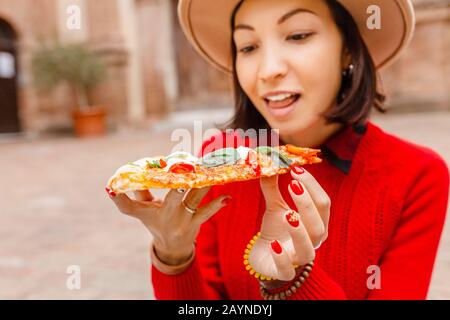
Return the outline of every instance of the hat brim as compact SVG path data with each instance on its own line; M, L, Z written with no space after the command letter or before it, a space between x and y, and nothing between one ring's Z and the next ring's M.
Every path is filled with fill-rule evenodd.
M410 0L337 0L350 12L358 26L360 33L366 44L377 69L384 67L394 61L410 41L414 32L415 22L414 10ZM232 70L231 43L231 14L240 0L180 0L178 7L178 16L182 28L189 41L201 56L218 69L229 74ZM366 22L369 17L368 8L373 5L380 7L381 21L381 29L369 29Z

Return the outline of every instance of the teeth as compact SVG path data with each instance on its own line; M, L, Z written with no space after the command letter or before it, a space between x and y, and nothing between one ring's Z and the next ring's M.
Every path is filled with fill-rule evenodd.
M278 94L280 95L276 95L267 97L267 100L274 101L274 102L277 101L281 101L291 97L295 95L293 94Z

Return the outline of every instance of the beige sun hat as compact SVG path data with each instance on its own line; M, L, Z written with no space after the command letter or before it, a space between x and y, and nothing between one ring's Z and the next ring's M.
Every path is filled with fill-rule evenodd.
M338 0L349 12L353 17L366 44L377 68L383 67L394 61L410 41L414 32L415 22L414 10L410 0ZM232 68L231 47L231 16L234 9L241 0L180 0L178 6L178 15L181 26L187 38L199 54L215 67L227 73L231 73ZM380 7L381 21L381 29L368 29L366 24L369 17L368 8L374 5Z

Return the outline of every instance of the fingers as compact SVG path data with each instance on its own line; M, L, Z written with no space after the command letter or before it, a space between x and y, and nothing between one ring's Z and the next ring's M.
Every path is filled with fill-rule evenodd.
M168 193L166 195L163 202L162 209L170 209L167 211L171 212L175 212L179 207L188 190L189 189L185 189L180 188L176 189L170 189Z
M308 191L321 217L325 227L325 231L327 234L328 230L329 219L330 213L331 201L328 195L317 181L308 171L301 167L294 167L291 171L291 176L295 179L302 182Z
M296 180L292 180L288 188L291 196L297 208L297 210L301 216L301 219L310 237L314 247L318 246L322 240L325 234L325 229L324 224L320 215L309 193L306 189L302 182Z
M155 203L150 202L146 202L135 200L130 199L126 194L118 194L114 196L110 195L110 197L115 204L122 213L129 215L136 218L141 218L143 214L150 214L156 212L157 209L159 209L159 205Z
M278 175L270 177L264 177L260 179L260 184L261 188L266 204L266 212L276 212L283 208L287 206L285 203L279 190L278 181Z
M136 191L135 190L134 195L136 199L136 200L143 201L151 201L155 199L149 190L139 190L141 191Z
M294 264L299 265L304 265L314 260L315 256L315 251L311 240L301 220L300 214L292 210L290 210L285 213L285 219L286 227L291 237L293 244L295 255L293 261Z
M134 194L136 200L139 201L147 203L148 205L160 208L163 202L163 200L159 198L155 198L151 192L149 191L151 190L141 190L139 191L135 191Z
M294 278L296 274L295 269L286 251L282 246L279 241L275 240L271 242L271 254L278 272L278 276L276 278L283 281L289 281Z
M230 204L232 198L229 196L221 196L212 200L206 204L199 208L197 210L193 217L193 223L200 225L208 220L216 213L222 208Z
M163 208L168 210L165 210L164 217L169 220L180 213L186 214L186 218L192 219L189 215L190 213L186 212L185 206L192 209L197 209L197 208L201 201L208 192L211 187L204 187L206 188L186 189L179 188L177 189L171 189L166 196L163 204Z
M210 187L203 187L205 188L200 188L192 189L189 191L184 199L184 204L190 208L195 209L198 207L202 200L210 190Z

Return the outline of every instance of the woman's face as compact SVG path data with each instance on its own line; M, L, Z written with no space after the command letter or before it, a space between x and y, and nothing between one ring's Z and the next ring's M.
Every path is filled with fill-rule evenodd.
M348 63L348 58L343 49L343 40L325 1L311 0L245 0L236 15L235 22L234 41L237 49L236 70L241 87L272 128L279 129L282 137L313 130L326 123L320 114L334 104L341 85L342 72Z

